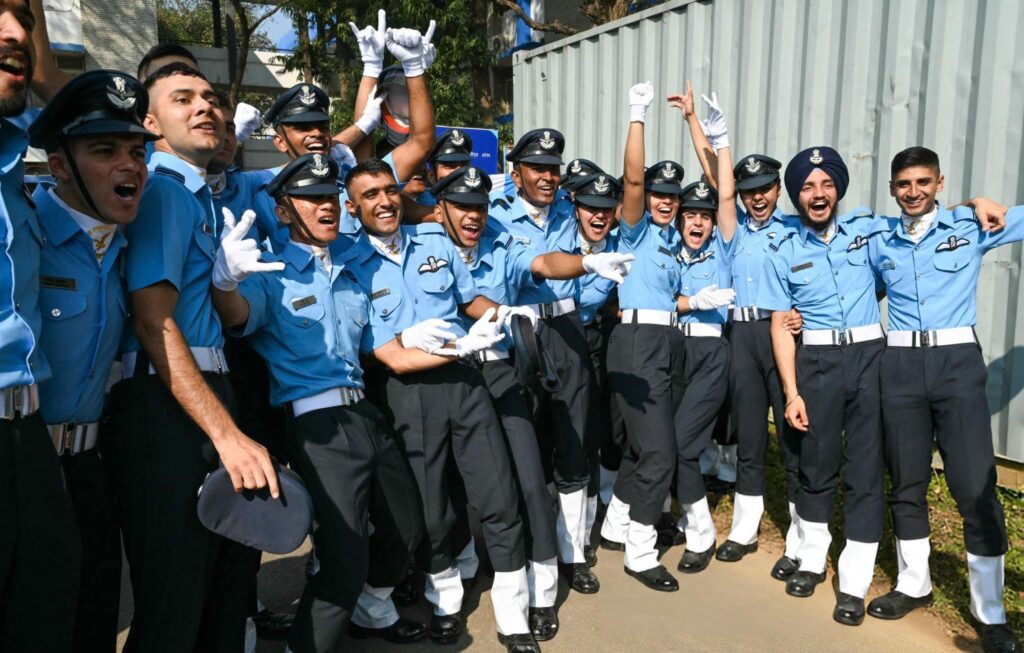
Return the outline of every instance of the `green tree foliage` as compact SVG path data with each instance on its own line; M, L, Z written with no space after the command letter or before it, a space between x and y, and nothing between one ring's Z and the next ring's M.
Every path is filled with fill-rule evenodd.
M189 45L213 46L214 41L214 31L212 5L208 0L157 0L158 41L162 43L171 42ZM265 33L259 31L252 35L252 47L258 49L275 49L272 41ZM246 5L246 14L253 16L262 13ZM221 25L226 27L226 20L222 14ZM226 0L222 4L222 13L228 4Z

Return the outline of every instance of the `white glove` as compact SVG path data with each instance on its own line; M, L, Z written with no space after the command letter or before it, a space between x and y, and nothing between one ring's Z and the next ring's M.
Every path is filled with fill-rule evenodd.
M702 121L702 127L709 140L711 145L715 151L729 147L728 134L728 130L724 114L718 102L717 94L713 92L710 99L705 95L702 94L702 98L709 110L708 117Z
M262 121L262 117L260 112L256 107L243 102L239 102L236 107L234 117L236 138L240 142L248 140L254 132L258 130Z
M496 313L495 308L489 308L469 329L467 335L456 340L454 348L439 348L430 353L438 355L465 357L494 346L502 341L505 336L501 328L501 324L493 320Z
M432 20L427 32L424 36L423 61L424 70L429 69L432 65L436 58L437 52L435 46L431 43L434 32L435 22Z
M432 20L428 28L426 40L417 30L408 28L388 29L386 42L388 50L392 53L402 66L406 78L414 77L423 75L425 71L424 52L436 27L436 23Z
M527 318L531 322L531 326L535 329L539 318L535 311L529 306L509 306L503 305L498 307L497 318L498 324L503 328L512 316L519 315Z
M357 162L355 155L349 147L342 143L334 143L331 148L330 155L338 165L340 170L339 177L343 182L347 170L356 166Z
M706 310L715 309L728 306L735 301L735 292L732 288L719 289L718 286L713 284L703 288L689 298L689 306L692 311Z
M374 86L368 98L362 114L354 123L364 134L369 135L377 128L380 122L382 114L381 105L383 101L383 97L377 97L377 86Z
M632 254L623 254L610 252L585 255L582 260L583 269L588 273L595 273L604 278L620 284L624 282L624 278L628 275L631 269L631 263L636 257Z
M654 91L653 86L649 80L648 82L639 83L631 87L628 93L630 108L629 122L645 122L646 114L654 99Z
M501 323L494 320L497 310L494 308L488 308L480 318L475 321L468 331L468 335L482 336L490 338L495 336L502 337L504 335L501 330Z
M387 30L386 23L386 12L382 8L378 13L378 24L376 28L368 26L361 30L352 22L348 23L356 39L364 66L362 76L378 78L383 68L383 64Z
M284 262L268 263L260 261L261 252L256 241L245 237L255 221L256 214L250 210L245 211L237 223L233 214L228 208L223 208L224 227L212 274L212 282L215 287L224 291L234 290L241 281L256 272L279 271L285 268Z
M452 326L449 322L436 318L430 318L405 329L401 333L401 340L405 348L418 348L429 353L444 346L449 341L453 341L457 338L454 333L448 330Z

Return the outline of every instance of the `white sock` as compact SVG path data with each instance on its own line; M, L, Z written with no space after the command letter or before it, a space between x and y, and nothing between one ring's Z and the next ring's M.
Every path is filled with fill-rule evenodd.
M1004 577L1004 556L978 556L968 552L967 557L969 573L970 595L970 609L975 618L980 622L987 625L1006 624L1006 617L1003 601Z
M460 613L464 590L459 572L457 567L453 566L448 569L436 574L426 573L426 580L425 597L434 607L434 614L440 616L448 616Z
M831 536L827 523L811 522L801 519L801 531L803 535L797 557L800 562L799 570L815 573L822 573L826 567L828 550L831 542Z
M745 495L737 492L734 497L734 507L731 528L728 539L739 544L748 545L757 541L759 524L764 511L764 496Z
M468 580L476 577L479 565L479 558L476 552L474 539L471 535L469 542L460 553L456 556L455 563L459 570L461 580Z
M586 490L578 490L570 493L558 493L560 508L556 523L556 534L558 542L560 560L565 563L585 563L583 548L586 529Z
M642 572L659 566L657 547L657 531L654 526L642 524L631 520L628 527L625 549L624 562L625 567L635 572Z
M497 631L503 635L524 634L530 632L528 621L529 593L526 566L514 572L495 572L490 594L495 616Z
M629 522L629 505L621 501L618 497L613 495L608 506L601 529L601 536L605 539L610 541L624 544L626 540Z
M693 504L684 504L683 507L687 522L686 529L686 542L687 550L700 553L708 550L716 541L716 529L710 511L709 505L705 496Z
M598 503L598 495L588 496L586 502L586 519L584 545L588 545L591 541L592 532L593 526L596 520L596 515Z
M542 561L527 561L527 571L529 591L529 603L530 607L546 608L555 606L557 595L559 578L557 564L558 559L557 557Z
M795 503L789 502L788 506L791 519L791 524L787 530L785 542L785 556L793 560L797 560L800 546L803 534L800 517L797 513Z
M860 542L848 539L839 559L838 566L840 592L863 599L866 595L872 581L875 561L878 547L878 542L870 543Z
M914 540L896 540L896 548L898 567L898 576L896 590L910 597L917 598L923 597L932 592L929 563L930 543L928 537Z
M617 477L618 471L609 470L601 466L600 469L599 494L601 502L606 505L610 503L613 493L613 487Z
M351 619L352 623L367 628L379 629L389 627L398 621L399 615L391 597L394 587L374 587L364 584L363 590L357 600Z

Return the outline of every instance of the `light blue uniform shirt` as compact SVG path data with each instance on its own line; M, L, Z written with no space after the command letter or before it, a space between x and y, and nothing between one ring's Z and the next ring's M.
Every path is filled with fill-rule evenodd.
M41 326L40 312L38 307L40 251L44 240L23 181L24 171L22 157L27 147L27 137L24 130L4 118L0 118L0 239L0 352L0 388L27 385L44 381L50 377L50 367L37 344Z
M470 302L479 294L472 277L443 228L437 224L402 225L401 264L395 262L372 245L368 237L363 237L343 250L342 260L355 275L364 292L370 297L374 310L392 334L398 334L403 330L428 318L440 318L452 323L451 331L458 336L466 335L459 321L459 306Z
M39 187L34 194L41 227L45 237L40 266L40 288L39 305L43 320L40 344L51 366L54 376L40 385L41 408L44 419L48 424L98 421L102 412L110 368L117 355L127 316L126 299L119 271L118 256L126 241L119 230L114 232L102 263L96 261L94 241L45 187Z
M369 353L394 339L393 333L377 316L355 277L340 259L338 247L331 247L333 265L330 274L309 250L289 241L281 254L263 255L266 261L282 261L287 265L283 271L253 274L238 286L250 307L249 319L239 333L249 337L253 347L267 362L270 373L270 402L277 406L337 387L363 388L363 373L359 359L360 353Z
M484 234L479 241L475 258L467 266L479 293L501 305L517 305L517 300L522 288L536 285L539 280L535 279L531 271L532 260L539 254L514 240L509 234L490 235ZM463 328L467 330L475 320L461 314L460 319ZM507 336L495 349L508 349L512 344Z
M680 234L672 224L661 228L655 224L649 212L645 212L644 216L632 227L623 220L619 223L619 241L618 252L635 254L630 273L618 290L620 310L634 309L676 311L676 298L680 290L681 270L678 257L682 244Z
M597 313L607 302L611 294L615 291L617 284L613 281L592 273L580 277L580 321L585 325L591 324L596 318ZM612 231L606 236L604 249L600 249L601 253L618 251L618 234L617 229ZM578 236L577 245L578 253L582 253L582 239Z
M731 281L731 260L735 241L725 242L716 226L712 235L688 262L681 251L679 258L681 266L680 287L679 294L690 297L707 286L716 285L720 288L729 288ZM721 308L686 312L679 315L679 323L699 323L724 324L728 319L729 310L726 306Z
M983 232L970 207L959 207L952 211L940 205L932 228L916 243L908 237L901 218L885 218L886 230L870 240L869 248L870 261L887 287L889 330L932 330L976 325L976 290L983 255L990 249L1024 239L1024 206L1012 207L1006 215L1007 226L998 233Z
M766 259L767 272L758 295L757 306L771 311L787 311L794 307L801 311L805 330L847 329L879 322L879 310L876 298L876 277L868 260L868 242L886 229L886 222L872 214L871 210L862 208L837 218L835 234L828 245L803 225L778 246L777 254Z
M554 201L550 207L545 227L541 228L527 215L525 207L519 197L492 191L486 233L508 233L516 241L541 254L559 251L572 254L576 248L578 225L571 202L563 190L559 190ZM549 303L568 298L579 299L579 279L567 280L542 280L530 287L521 288L518 300L520 304Z
M790 233L799 228L799 218L783 214L777 207L772 215L758 228L753 228L757 223L744 212L739 211L737 228L733 241L733 256L731 260L731 284L723 287L732 287L736 293L736 307L755 307L759 286L766 273L765 259L774 253L771 245L779 243Z
M247 171L231 168L225 172L225 185L221 193L212 197L218 228L218 238L223 228L223 217L222 208L228 208L237 220L247 210L253 210L256 214L256 220L247 237L267 244L274 251L279 251L289 239L287 227L279 223L274 210L274 200L262 189L274 176L274 169Z
M129 243L125 253L125 279L129 293L166 281L177 289L179 296L172 317L190 347L223 347L223 337L220 322L212 306L210 286L217 244L214 235L216 227L210 190L203 179L183 160L164 152L155 152L150 161L150 174L144 189L137 217L124 231ZM138 351L141 347L131 328L123 349L127 351Z

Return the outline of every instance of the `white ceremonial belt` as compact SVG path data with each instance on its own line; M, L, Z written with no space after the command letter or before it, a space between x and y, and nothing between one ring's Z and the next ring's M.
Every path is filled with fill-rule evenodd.
M527 305L542 319L557 317L568 314L576 310L577 306L575 298L568 298L549 303Z
M65 454L75 455L93 449L96 445L98 439L99 425L98 421L90 423L66 423L46 425L50 434L58 456Z
M693 337L722 337L722 325L715 323L680 323L679 327L684 336Z
M26 386L13 386L0 389L0 420L12 420L17 416L25 417L35 413L39 408L39 401L38 388L36 384Z
M674 311L667 311L647 309L623 309L621 322L624 324L647 324L667 326L676 326L678 322L678 314Z
M770 318L772 311L761 309L752 305L751 307L738 307L731 309L731 319L735 322L746 322L757 321Z
M879 322L867 325L845 329L803 330L802 335L802 345L827 346L846 345L882 339L885 335Z
M291 402L293 413L295 417L318 409L352 405L363 399L364 395L363 390L356 388L341 387L328 390L306 398L295 400Z
M219 348L207 347L189 347L200 371L225 374L229 371L223 350ZM122 356L122 379L131 378L134 374L138 352L128 352ZM155 368L150 364L147 374L155 374Z
M977 343L977 338L973 327L967 326L932 330L913 331L905 330L899 330L889 331L887 335L887 345L894 347L910 347L914 348L927 347L939 347L960 344Z
M501 350L490 348L479 351L474 354L474 359L481 363L507 359L511 356L509 350Z

